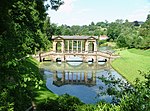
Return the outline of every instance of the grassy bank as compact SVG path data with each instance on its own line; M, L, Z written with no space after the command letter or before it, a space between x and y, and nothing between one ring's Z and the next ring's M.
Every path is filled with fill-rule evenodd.
M37 104L41 102L46 102L48 98L49 99L56 99L58 96L47 89L45 85L45 81L43 80L44 81L43 85L40 86L40 89L38 88L35 89L35 87L33 91L34 91L34 96L35 94L34 100L36 104L37 102ZM32 72L36 73L37 77L38 75L40 79L43 79L43 77L40 70L40 63L34 59L29 57L27 60L28 61L26 65L26 66L31 68L32 70Z
M112 67L116 70L123 76L131 83L133 83L133 81L137 78L141 79L139 80L144 80L144 78L139 72L139 71L146 72L150 71L150 50L143 50L133 49L129 49L127 50L119 51L119 53L121 57L115 60L111 63Z
M36 104L42 103L46 103L48 99L54 100L59 96L50 91L46 88L45 83L41 88L36 90L35 93L36 93L35 100Z

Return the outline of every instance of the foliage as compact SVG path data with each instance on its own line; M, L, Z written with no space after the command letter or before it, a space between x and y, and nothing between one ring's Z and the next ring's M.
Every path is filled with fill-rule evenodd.
M144 82L139 82L138 78L137 80L136 78L135 84L134 91L130 92L132 93L127 93L122 100L120 104L121 108L121 110L128 111L149 111L150 107L150 70L148 73L144 74L145 80Z
M33 54L37 52L37 51L46 50L48 47L49 42L46 35L48 35L43 30L43 25L46 18L46 8L44 5L44 1L42 0L7 0L1 0L0 3L0 38L0 73L1 78L0 79L0 110L12 110L19 111L27 109L31 104L32 98L33 100L34 95L32 91L34 88L38 88L42 83L40 75L39 77L39 72L38 65L28 57L28 54ZM56 9L61 5L60 3ZM53 4L50 5L53 7L54 10Z
M50 0L51 5L51 9L58 10L58 9L60 6L60 5L64 4L64 1L60 0Z
M39 85L43 83L42 82L40 79L41 78L38 71L39 71L37 64L29 58L24 58L26 59L20 60L19 65L18 63L14 66L16 67L10 65L11 67L5 71L5 75L1 76L3 81L1 81L1 88L0 105L1 105L0 109L3 110L9 109L10 107L9 105L11 105L11 110L12 108L17 111L18 110L26 109L29 105L31 105L30 101L32 101L32 99L34 96L33 92L34 88L39 88ZM14 75L13 71L16 72ZM10 71L11 73L9 73ZM10 74L12 73L12 75ZM15 65L15 62L14 63Z
M121 20L117 20L114 22L110 23L108 29L107 30L107 34L110 38L109 39L115 40L115 38L116 40L119 35L120 35L122 27L123 21Z
M108 21L102 22L98 22L96 23L92 22L88 25L78 26L80 25L75 25L71 26L65 25L57 26L57 24L51 24L51 29L50 27L49 33L51 33L51 35L71 35L69 36L76 35L80 35L95 36L106 35L109 37L108 41L112 42L116 42L118 47L120 48L124 47L131 48L145 49L149 49L150 45L150 29L149 27L150 25L149 14L145 22L133 21L135 22L130 22L127 20L123 21L118 19L114 22L108 23Z
M108 41L104 40L99 40L98 43L100 45L102 45L106 43Z
M124 21L122 20L117 19L115 22L108 23L107 21L103 22L97 22L96 24L93 22L90 23L92 24L80 26L78 25L69 26L65 25L58 26L55 24L53 24L54 28L53 29L53 34L56 35L82 35L95 36L106 35L109 37L108 41L115 42L116 42L118 47L121 48L125 47L130 48L147 49L149 49L150 47L150 23L149 14L145 22L137 22L139 21L130 22L127 20Z
M116 21L109 24L107 30L107 35L109 36L109 40L112 40L116 42L119 48L125 47L130 48L148 49L149 49L150 45L150 32L149 34L150 26L150 22L149 18L148 20L149 16L148 14L147 20L144 22L140 22L136 21L132 22L128 22L128 21L127 19L124 23L122 20L116 20Z
M96 22L98 23L91 22L91 24L87 25L80 26L78 25L69 26L65 25L58 26L55 24L53 24L54 28L53 29L53 34L56 35L80 35L95 36L106 35L109 37L108 41L112 42L116 42L118 47L121 48L125 47L130 48L147 49L149 49L150 47L150 23L149 14L145 22L133 21L135 22L130 22L127 20L123 21L123 20L118 19L114 22L108 23L108 21L102 22Z
M139 36L137 30L137 29L129 27L128 29L128 27L124 27L123 29L122 27L122 32L121 33L118 37L116 41L117 41L117 45L120 47L125 47L132 48L136 47L137 49L139 46L139 42L140 44L141 38L137 36Z
M45 102L43 102L38 105L38 109L39 111L44 110L59 111L75 111L76 107L76 106L84 104L77 98L72 96L67 95L69 94L65 94L61 96L60 96L56 99L55 100L51 99L48 98Z
M149 32L150 28L150 13L147 17L147 19L144 24L143 23L139 31L139 34L142 39L140 42L141 42L141 46L138 48L145 49L149 49L150 47L150 30Z
M108 103L104 102L100 102L95 105L90 104L88 105L77 106L77 107L76 111L120 111L120 106L119 105L115 105Z
M53 31L54 35L84 35L95 36L106 35L107 33L106 34L108 23L106 22L107 23L103 22L98 22L95 26L94 22L91 22L91 24L87 25L80 26L78 25L69 26L65 25L57 26L56 24L52 24L55 26L54 33Z

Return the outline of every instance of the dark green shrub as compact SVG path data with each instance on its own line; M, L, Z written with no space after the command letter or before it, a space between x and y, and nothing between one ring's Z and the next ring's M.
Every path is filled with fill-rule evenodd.
M56 100L48 99L46 101L39 104L38 105L38 110L41 111L41 110L44 111L42 110L47 111L75 111L77 106L83 105L83 103L77 98L73 96L67 95L69 94L65 94L63 95L58 97Z
M133 91L129 93L128 93L124 96L123 97L123 98L120 104L121 110L128 111L149 111L150 109L150 71L149 74L145 74L144 77L145 75L145 81L139 82L138 78L135 82L136 82L136 83Z

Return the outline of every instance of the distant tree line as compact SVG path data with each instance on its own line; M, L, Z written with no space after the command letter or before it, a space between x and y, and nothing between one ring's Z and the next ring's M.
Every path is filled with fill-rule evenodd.
M112 41L116 42L118 47L122 47L133 48L147 49L150 48L150 15L148 15L146 20L145 22L133 21L135 22L130 22L127 20L124 21L119 19L114 22L109 23L108 21L102 22L96 22L98 23L91 22L91 24L82 26L76 25L69 26L65 25L58 26L58 25L53 23L51 24L51 28L48 32L52 35L84 35L95 36L106 35L109 37L108 41Z
M75 25L71 26L65 25L58 26L57 24L53 23L51 25L51 31L52 33L50 34L55 35L89 35L91 36L96 35L94 36L106 35L107 33L108 21L104 21L106 22L97 22L96 24L93 22L90 23L92 24L80 26L79 25Z
M128 22L127 19L124 23L122 20L116 20L116 22L114 22L110 23L108 28L107 31L107 35L109 36L109 40L114 41L116 42L118 47L136 48L143 49L149 49L150 47L150 30L149 32L150 28L150 16L149 14L146 20L146 21L141 24L141 22L139 23L136 21L132 23Z

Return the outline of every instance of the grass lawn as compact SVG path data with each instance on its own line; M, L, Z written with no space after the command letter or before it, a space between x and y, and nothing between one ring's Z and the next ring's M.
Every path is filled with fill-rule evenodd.
M39 90L37 87L37 89L33 88L35 96L34 100L36 104L40 103L41 102L46 102L48 98L49 99L55 99L59 96L55 94L46 88L45 83L44 83ZM42 78L42 74L41 76L39 68L40 64L40 63L34 59L30 57L27 59L26 66L31 68L34 73L41 78Z
M48 98L49 99L53 99L54 100L59 96L55 94L46 88L46 86L42 86L41 89L37 89L36 91L36 95L35 100L36 104L43 102L46 102Z
M112 62L111 64L113 68L117 71L131 83L133 84L133 81L137 78L141 79L139 80L144 80L144 77L138 72L140 71L145 72L145 73L149 71L150 71L150 50L146 50L132 49L127 49L129 50L124 50L119 52L121 57L113 61Z

